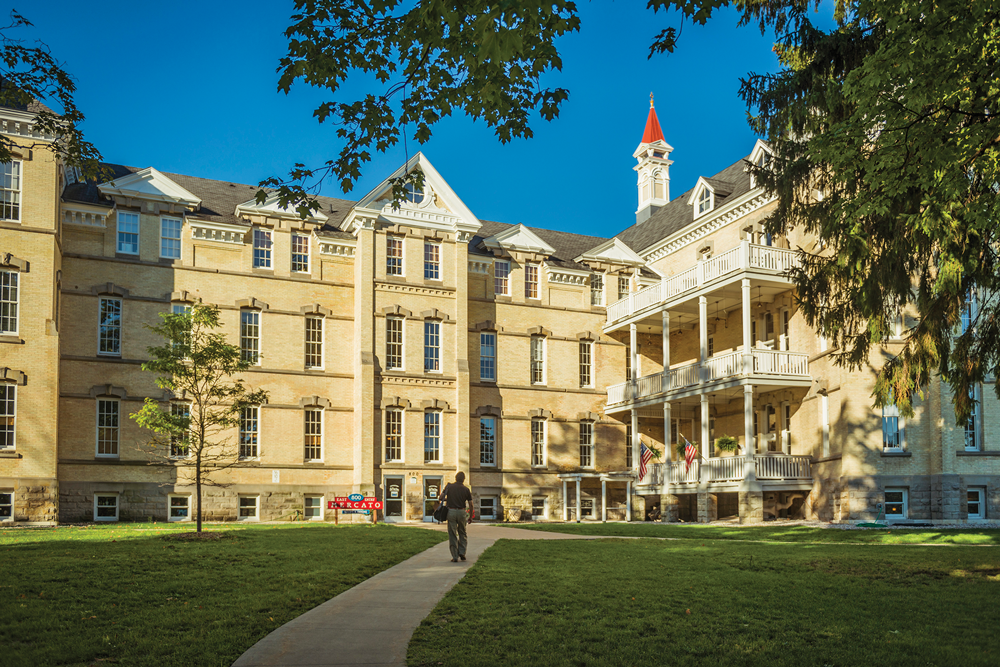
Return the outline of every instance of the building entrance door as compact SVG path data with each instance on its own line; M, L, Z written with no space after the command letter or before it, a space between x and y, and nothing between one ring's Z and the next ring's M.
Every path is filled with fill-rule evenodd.
M401 522L405 520L404 503L404 476L386 476L384 480L384 507L385 519L386 523Z
M435 477L424 476L424 515L423 520L429 522L434 520L433 513L436 507L440 497L442 489L442 477L439 476Z

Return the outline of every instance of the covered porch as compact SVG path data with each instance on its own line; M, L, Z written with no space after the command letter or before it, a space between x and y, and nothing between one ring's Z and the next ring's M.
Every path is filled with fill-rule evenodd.
M632 494L635 474L630 470L604 473L596 472L586 472L562 473L557 476L562 481L562 520L580 522L585 518L607 522L609 517L609 483L621 490L624 486L625 497L623 517L613 517L613 519L630 521L632 514ZM586 480L591 484L600 480L600 511L599 516L593 507L588 515L584 511L582 493L582 481ZM612 514L621 514L615 511L623 508L612 508ZM591 489L596 491L596 484Z

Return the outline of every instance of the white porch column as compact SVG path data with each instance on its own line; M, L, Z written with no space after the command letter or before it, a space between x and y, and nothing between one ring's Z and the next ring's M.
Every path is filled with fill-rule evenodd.
M626 480L626 521L630 523L632 516L631 480Z
M563 504L562 519L564 522L568 521L568 493L567 480L563 478L562 482L563 490Z
M701 394L700 400L701 443L702 441L701 454L703 458L700 469L701 473L700 477L703 484L711 481L711 469L709 462L713 448L709 442L709 402L707 394Z
M601 513L602 522L607 522L607 503L606 484L606 480L602 478L601 483L602 502Z
M756 479L754 464L754 439L755 435L753 431L753 385L744 385L744 392L745 450L745 464L744 479L748 481L755 481Z
M575 481L576 503L576 521L579 523L581 520L582 503L581 500L581 481L578 476Z
M637 336L637 325L633 322L630 326L630 343L631 365L633 377L633 381L639 380L637 379L641 377L641 371L639 367L637 349L638 345Z
M664 435L665 452L664 453L664 462L669 463L674 457L673 449L674 443L671 442L671 406L669 402L664 402L663 407Z
M628 444L632 449L633 471L637 472L639 467L640 455L640 443L639 426L638 413L636 409L630 411L631 424L632 442Z
M670 318L668 310L662 310L662 346L663 366L664 372L668 371L670 367L670 347L669 334Z
M703 382L708 380L707 358L708 354L707 308L707 299L704 295L699 298L699 323L700 345L701 378Z
M743 356L743 373L750 376L753 368L751 332L751 288L749 279L742 279L742 310Z

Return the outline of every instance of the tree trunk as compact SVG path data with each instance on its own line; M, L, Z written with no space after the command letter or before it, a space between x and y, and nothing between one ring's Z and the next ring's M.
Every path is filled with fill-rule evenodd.
M197 524L196 531L198 533L202 532L202 501L201 478L201 458L199 453L196 458L196 510L197 516L196 520Z

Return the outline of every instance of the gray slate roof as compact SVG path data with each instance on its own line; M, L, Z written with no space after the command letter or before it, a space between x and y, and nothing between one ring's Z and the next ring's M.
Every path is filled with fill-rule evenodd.
M615 235L633 250L638 253L684 228L694 223L692 206L687 203L694 188L692 188L673 199L644 222L630 227ZM725 196L716 195L716 208L750 191L750 178L745 169L748 155L708 179L715 189L730 190Z
M559 267L583 270L590 270L588 266L572 261L575 257L605 242L607 238L574 234L560 231L543 229L524 225L554 249L556 253L545 260L549 263ZM492 252L485 248L483 241L488 238L516 225L481 219L482 227L469 244L469 254L492 256Z

